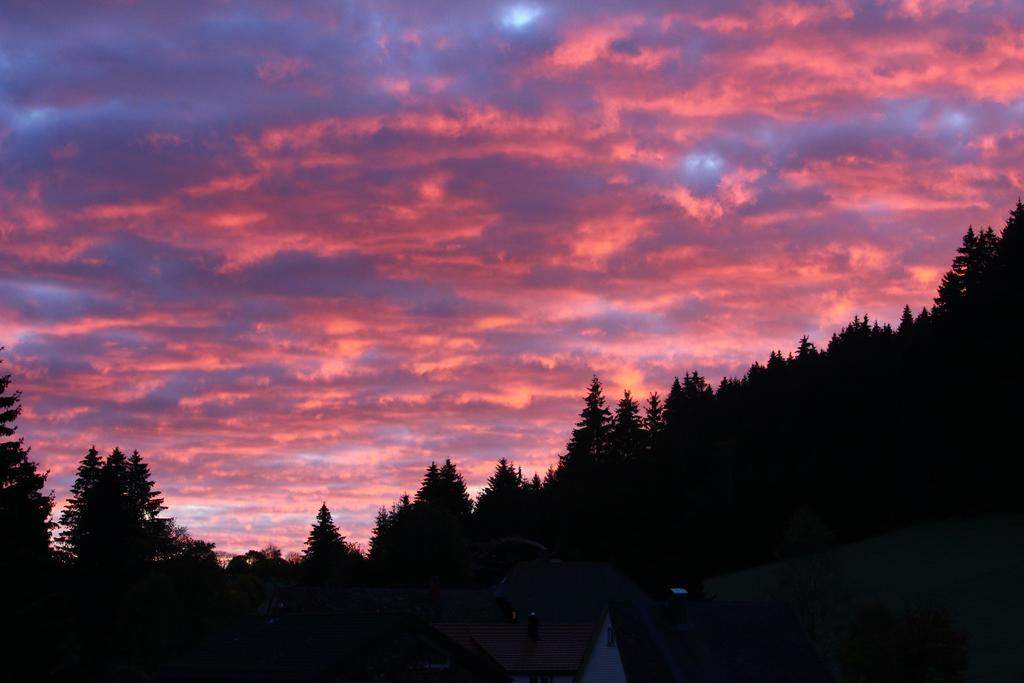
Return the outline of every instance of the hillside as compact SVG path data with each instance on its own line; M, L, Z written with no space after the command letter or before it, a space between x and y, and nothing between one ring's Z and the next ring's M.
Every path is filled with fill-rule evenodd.
M845 610L847 617L868 601L878 600L893 608L920 602L938 603L950 609L960 628L969 635L969 680L986 683L1019 682L1024 680L1024 590L1020 587L1024 571L1024 516L950 520L906 528L833 550L842 583L850 592L850 608ZM722 599L761 599L779 582L783 565L778 563L708 579L707 592Z

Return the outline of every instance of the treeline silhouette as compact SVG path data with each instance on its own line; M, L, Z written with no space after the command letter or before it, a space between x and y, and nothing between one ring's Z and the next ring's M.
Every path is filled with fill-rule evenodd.
M454 462L430 463L417 491L380 510L366 552L344 539L325 504L321 505L302 554L287 558L273 546L239 555L221 568L211 544L193 538L169 517L144 458L115 449L105 457L92 447L82 460L56 535L43 474L15 432L21 394L9 392L10 376L0 377L0 531L4 553L1 578L10 589L0 640L16 654L6 662L11 680L48 680L69 675L81 680L142 677L199 638L262 603L267 584L422 586L435 579L449 586L491 583L516 561L543 555L611 561L649 588L680 584L701 596L703 577L816 549L821 543L849 541L914 522L950 516L1021 512L1018 426L1022 372L1022 239L1024 208L1019 200L1001 231L968 229L931 307L915 313L906 307L896 328L858 315L820 350L804 336L791 353L771 352L766 364L754 363L742 377L723 378L716 389L695 370L672 382L668 392L637 400L628 392L610 404L597 377L592 378L566 450L544 476L527 477L511 462L501 458L475 502Z

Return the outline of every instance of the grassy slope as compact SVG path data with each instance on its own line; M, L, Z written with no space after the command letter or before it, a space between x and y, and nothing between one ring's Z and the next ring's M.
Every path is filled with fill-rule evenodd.
M838 548L835 552L844 583L853 593L858 604L878 600L896 608L917 601L930 601L950 608L959 625L969 636L969 679L980 682L1024 682L1024 516L964 520L952 520L909 528ZM764 566L711 579L706 584L706 590L722 599L760 599L767 588L775 583L779 565Z

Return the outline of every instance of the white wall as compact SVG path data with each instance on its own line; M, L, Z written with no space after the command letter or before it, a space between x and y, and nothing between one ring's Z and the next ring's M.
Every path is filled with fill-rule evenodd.
M578 677L579 683L626 683L626 676L622 665L616 637L613 645L609 646L607 636L608 630L612 628L610 618L606 615L601 627L596 633L591 649Z

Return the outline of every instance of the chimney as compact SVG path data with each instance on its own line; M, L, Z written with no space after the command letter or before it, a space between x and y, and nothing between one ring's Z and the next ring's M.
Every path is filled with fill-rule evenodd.
M439 576L431 576L429 584L429 598L432 616L433 619L440 620L441 616L441 585Z
M688 625L688 603L689 599L687 590L681 587L670 588L669 608L668 612L670 620L673 626L681 627Z
M530 612L528 619L528 635L533 640L539 640L539 620L535 612Z

